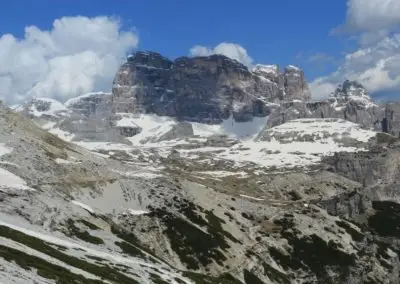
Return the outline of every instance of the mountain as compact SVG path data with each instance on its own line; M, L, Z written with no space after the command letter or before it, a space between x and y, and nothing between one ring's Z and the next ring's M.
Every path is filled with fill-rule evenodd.
M377 104L369 97L365 88L356 82L347 80L332 93L327 100L314 102L304 101L298 101L282 104L269 118L269 125L273 126L281 124L292 119L303 118L341 118L361 125L366 128L372 128L376 130L382 131L382 122L385 117L385 106L381 106Z
M276 65L257 65L251 70L237 62L222 56L179 58L173 61L153 52L140 52L128 58L116 75L111 93L89 93L63 103L39 97L11 110L4 105L0 106L0 191L1 283L244 283L399 283L400 199L398 193L400 141L396 138L398 109L396 102L382 105L374 103L361 85L347 80L325 101L311 102L302 70L290 65L281 73ZM170 109L165 98L173 102Z
M207 57L182 57L172 61L157 53L151 52L139 52L128 58L127 62L121 67L115 78L112 90L113 96L113 112L132 113L152 113L162 116L176 117L181 120L212 123L216 124L233 116L236 121L248 121L255 117L264 117L268 115L271 107L264 102L276 103L288 99L307 99L309 95L308 87L304 80L304 75L301 70L293 66L286 67L283 73L279 73L278 67L274 69L259 65L252 71L237 61L221 55L214 55Z

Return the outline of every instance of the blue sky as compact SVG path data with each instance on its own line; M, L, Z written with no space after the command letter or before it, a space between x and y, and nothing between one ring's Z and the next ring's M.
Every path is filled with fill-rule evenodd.
M138 48L157 51L171 58L189 54L191 48L197 44L212 49L222 43L233 43L244 48L253 63L288 65L293 64L302 67L315 92L315 97L322 97L345 78L358 79L373 93L393 93L400 85L400 79L393 72L400 64L400 48L382 46L382 42L389 39L395 46L400 40L397 33L400 22L400 5L397 0L309 0L305 1L289 0L272 1L263 0L241 1L207 0L199 1L177 0L132 0L128 1L60 0L16 0L3 2L0 11L0 35L10 34L15 38L24 42L24 55L31 48L36 52L44 46L62 46L60 39L53 37L43 44L42 40L47 32L55 30L54 21L66 17L72 19L78 15L90 19L107 15L109 23L119 18L122 26L116 28L117 35L113 41L119 44L106 51L98 51L92 43L108 44L90 37L109 35L113 32L87 33L87 39L71 36L71 41L78 40L75 48L71 47L55 55L54 51L40 53L40 70L47 70L40 74L33 74L25 89L17 91L19 98L24 97L24 92L33 86L42 93L55 92L54 88L49 86L56 83L49 83L51 60L60 62L66 54L72 58L88 50L92 50L97 54L109 54L117 57L122 49ZM87 75L98 78L92 80L88 86L78 86L62 90L64 99L79 92L104 87L109 79L105 74L112 70L103 70L98 74ZM1 74L12 74L12 79L3 79L7 82L19 82L24 79L17 72L18 68L3 71L0 67L0 97L2 90ZM63 25L72 25L70 29L64 28L64 36L77 33L80 28L78 24L86 25L85 20L79 23L69 20ZM28 41L24 31L26 26L34 26L40 31L29 37L39 37ZM123 32L129 32L136 37L137 41L124 39L119 35ZM387 52L391 65L382 56L382 49ZM375 70L383 60L386 64L383 70ZM20 62L18 66L37 66L32 63ZM332 30L342 25L340 33L333 33ZM63 68L78 64L67 61ZM104 28L108 24L102 21L99 29ZM371 49L375 52L364 52ZM14 57L9 53L7 58ZM70 81L75 77L71 74ZM99 77L103 78L101 83Z
M178 0L160 1L152 0L148 1L130 0L101 1L87 0L83 1L49 0L24 1L19 0L3 2L0 14L0 34L9 33L23 38L25 25L34 25L42 29L50 29L55 18L80 15L91 17L106 15L120 17L125 28L136 28L140 39L139 48L158 51L172 58L188 54L189 49L194 45L215 46L221 42L229 42L238 43L247 49L255 61L259 63L297 64L306 69L307 76L311 79L331 69L332 66L314 66L306 60L315 53L322 52L335 56L339 55L351 43L329 35L330 30L344 21L346 10L346 0L309 0L305 1L285 0L275 1L255 0L246 2L241 0L220 1L210 0L198 1ZM317 11L329 11L329 13L322 13Z

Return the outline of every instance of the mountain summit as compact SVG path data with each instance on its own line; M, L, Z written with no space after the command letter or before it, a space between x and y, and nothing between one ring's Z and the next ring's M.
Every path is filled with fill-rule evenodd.
M138 52L134 55L129 57L126 63L122 65L115 78L112 93L113 112L133 113L137 112L152 113L162 116L176 117L182 120L212 123L219 123L231 116L237 121L249 121L254 117L260 117L267 116L271 111L271 107L267 103L279 103L283 101L296 99L303 100L308 100L311 96L302 70L292 66L286 67L283 73L279 73L278 68L270 68L258 64L252 71L237 61L222 55L214 55L206 57L181 57L172 61L155 52Z

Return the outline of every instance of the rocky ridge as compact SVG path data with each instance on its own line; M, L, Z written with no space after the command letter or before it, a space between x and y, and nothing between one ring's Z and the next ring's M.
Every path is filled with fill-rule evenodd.
M238 121L248 121L255 117L268 115L271 110L264 102L277 103L282 100L295 99L308 99L310 95L307 85L304 80L304 73L296 67L288 67L280 74L278 68L270 68L259 65L252 71L240 63L221 55L214 55L207 57L182 57L172 61L157 53L151 52L138 52L129 58L126 63L122 65L115 78L113 86L113 112L144 113L152 113L162 116L176 117L182 120L212 123L218 123L232 116Z
M366 128L371 128L382 132L383 128L382 123L386 116L385 109L389 106L379 105L373 102L363 87L357 83L352 81L346 81L341 85L331 94L327 100L311 102L307 101L294 101L282 104L276 111L272 113L268 122L269 126L276 126L292 119L305 118L341 118L361 125Z

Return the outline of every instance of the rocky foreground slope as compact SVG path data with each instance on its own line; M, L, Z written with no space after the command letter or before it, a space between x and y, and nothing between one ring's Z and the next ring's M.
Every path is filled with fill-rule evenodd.
M38 98L14 109L21 114L0 106L0 283L283 283L399 283L400 225L398 188L400 145L398 138L387 133L396 128L396 104L379 106L370 99L363 88L354 82L346 82L325 102L309 102L304 78L300 70L290 65L281 75L274 66L257 66L253 71L225 57L217 56L170 61L156 54L140 53L125 63L116 77L113 92L87 94L64 103ZM170 92L178 113L163 113L167 108L160 98ZM277 86L283 96L263 93L258 81ZM254 103L263 105L268 112L254 113ZM204 115L200 113L209 102L214 106ZM234 105L243 101L245 106L236 113ZM222 117L214 111L227 106ZM183 100L191 93L195 100Z
M396 138L384 134L378 136L347 121L335 119L302 119L260 132L251 139L238 139L241 127L247 130L249 125L235 124L236 134L226 126L225 136L220 136L224 128L215 129L209 125L193 124L194 132L192 136L175 140L158 141L178 122L147 116L124 118L138 124L145 122L148 130L131 138L131 145L105 142L76 142L92 151L64 141L38 128L10 110L1 108L1 141L3 149L0 165L8 177L17 176L20 183L7 183L1 187L1 232L2 260L0 278L4 283L71 283L71 279L77 283L381 283L398 283L397 228L381 224L396 222L396 202L380 200L394 195L388 188L395 188L395 168L380 180L376 178L367 184L359 178L357 164L373 164L363 160L369 156L383 172L397 158L384 153L395 149ZM380 149L343 157L335 156L321 164L321 158L337 151L364 151L371 145ZM379 183L387 183L387 189L380 193ZM345 171L346 160L351 170Z

